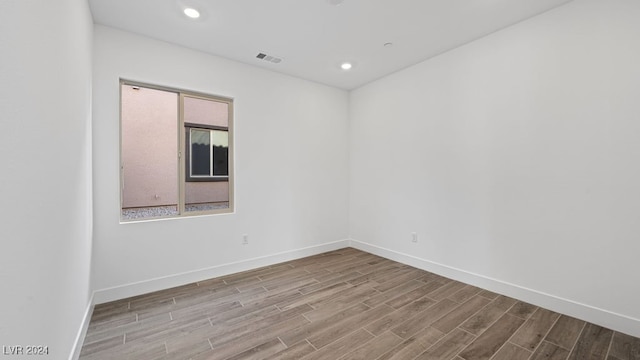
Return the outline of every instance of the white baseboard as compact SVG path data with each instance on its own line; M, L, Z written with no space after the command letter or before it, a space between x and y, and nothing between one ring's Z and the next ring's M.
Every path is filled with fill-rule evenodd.
M93 311L94 307L94 293L90 298L84 314L82 322L71 351L69 358L69 360L78 360L81 352L82 347L89 325Z
M322 253L347 247L349 246L349 240L342 240L320 245L289 251L269 255L197 270L143 281L95 291L93 298L95 304L99 304L170 288L217 277L249 270Z
M640 319L630 317L599 308L513 284L427 260L353 239L350 239L350 246L357 249L392 260L462 282L514 298L563 314L587 321L611 329L640 338Z

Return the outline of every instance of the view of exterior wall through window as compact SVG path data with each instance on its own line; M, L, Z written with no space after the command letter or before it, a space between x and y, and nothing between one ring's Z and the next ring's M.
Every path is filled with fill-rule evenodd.
M122 80L121 88L121 220L125 221L233 212L233 100L226 98L136 83Z

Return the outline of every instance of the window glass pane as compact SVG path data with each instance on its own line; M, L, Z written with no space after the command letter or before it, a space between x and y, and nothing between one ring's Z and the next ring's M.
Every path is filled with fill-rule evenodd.
M203 130L191 129L190 144L191 142L191 151L190 155L191 161L191 176L210 176L211 164L210 151L210 134L209 130Z
M179 198L178 177L178 160L176 155L178 151L177 133L178 97L178 93L122 84L121 89L121 202L121 219L126 221L147 218L177 215Z
M226 131L213 130L212 132L214 169L214 175L228 175L228 132Z
M221 147L228 148L228 133L227 131L219 130L213 130L212 137L213 145L217 147Z

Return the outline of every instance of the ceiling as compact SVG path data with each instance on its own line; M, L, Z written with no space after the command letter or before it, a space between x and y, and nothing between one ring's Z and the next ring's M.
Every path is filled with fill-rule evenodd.
M571 1L567 0L342 0L236 0L89 0L94 22L154 38L263 68L344 89L353 89L379 78ZM188 7L196 8L202 15L197 19L189 19L182 11ZM255 56L262 53L283 59L278 63L262 60ZM354 65L347 72L339 66L347 61Z

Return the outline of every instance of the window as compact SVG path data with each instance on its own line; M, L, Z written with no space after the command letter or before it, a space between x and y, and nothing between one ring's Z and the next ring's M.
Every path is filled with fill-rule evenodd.
M187 126L187 159L186 164L188 165L186 181L226 181L228 178L228 130L212 129L206 129Z
M121 221L233 212L233 163L232 130L233 100L226 98L124 81L121 81Z

